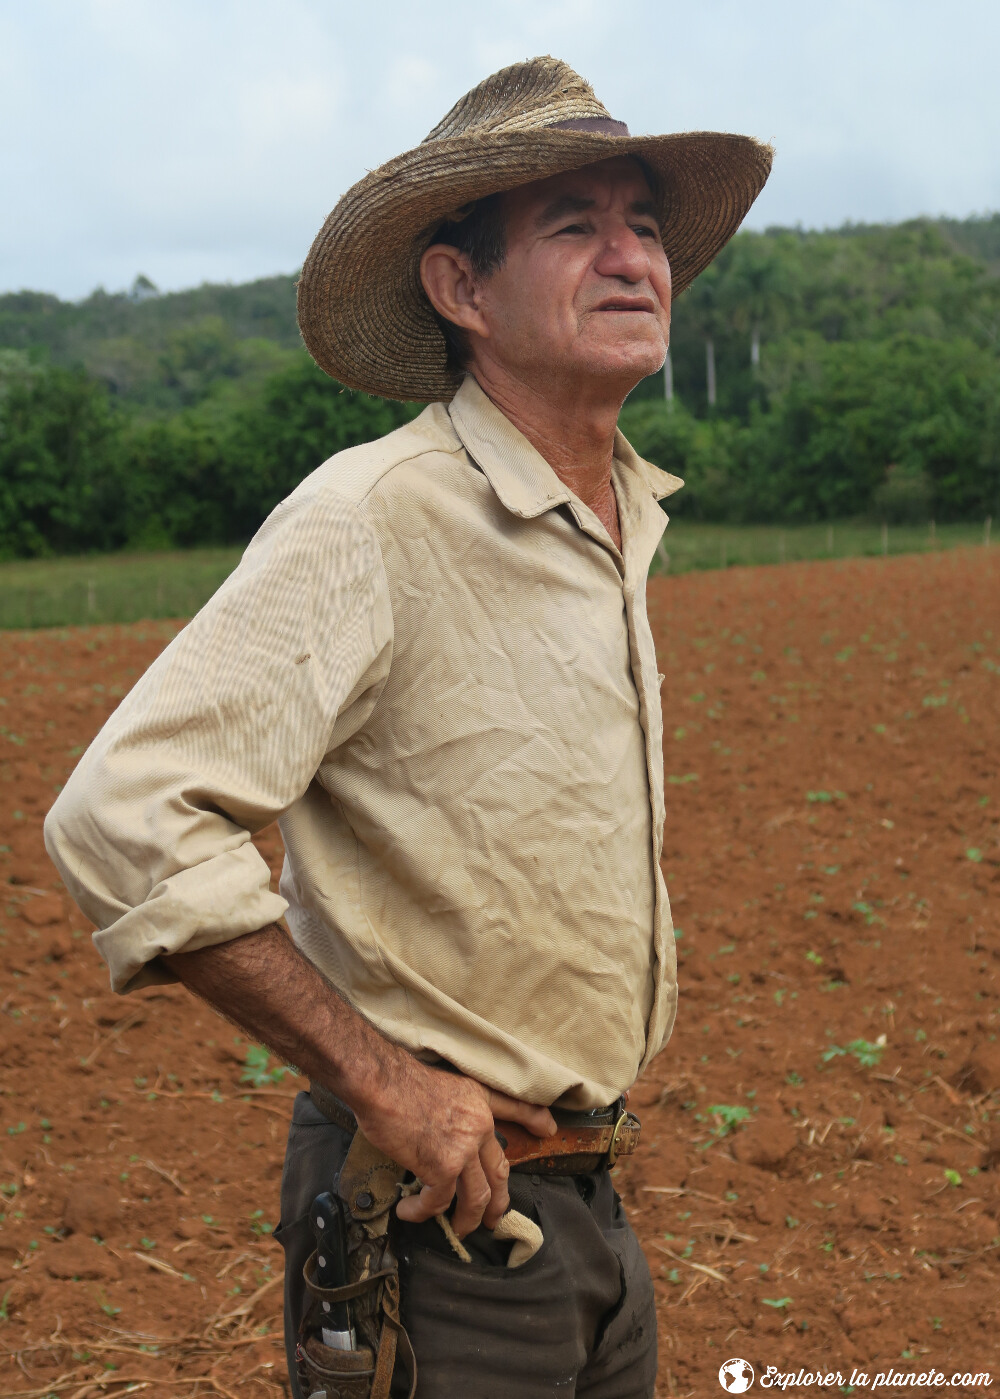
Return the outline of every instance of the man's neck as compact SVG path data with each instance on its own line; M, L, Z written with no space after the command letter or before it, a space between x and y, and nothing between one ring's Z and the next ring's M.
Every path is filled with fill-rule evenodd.
M483 391L547 462L566 486L604 520L611 502L611 472L618 415L625 395L616 386L591 389L576 385L554 390L550 383L538 386L523 382L497 366L476 364L473 373Z

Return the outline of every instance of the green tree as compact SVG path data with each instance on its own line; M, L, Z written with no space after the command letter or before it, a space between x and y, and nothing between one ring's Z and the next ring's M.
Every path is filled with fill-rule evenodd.
M783 248L770 239L743 236L735 241L731 258L719 291L720 305L738 332L750 334L750 362L753 372L759 369L762 332L779 333L788 322L795 299L794 245L789 239Z
M704 344L706 399L709 408L714 409L717 402L716 340L724 319L720 303L720 291L722 279L720 263L716 262L710 265L695 281L685 295L683 303L686 318Z
M121 421L110 405L105 388L79 370L50 367L8 350L0 353L0 556L19 557L115 548L122 543L119 508L122 480Z
M223 475L235 538L248 538L274 506L306 476L336 452L386 434L420 412L420 406L401 404L345 389L328 377L304 353L299 362L269 379L257 402L237 416L225 440Z

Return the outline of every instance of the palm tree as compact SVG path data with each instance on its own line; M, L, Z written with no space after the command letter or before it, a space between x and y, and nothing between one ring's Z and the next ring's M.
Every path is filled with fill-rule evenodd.
M720 294L720 300L736 329L750 334L750 361L754 373L759 369L762 329L779 330L787 319L788 312L795 298L795 283L790 267L789 249L780 254L771 240L759 235L749 235L736 240L732 256Z
M686 296L686 310L705 344L707 402L710 408L714 408L717 400L717 388L715 354L715 340L721 325L721 312L719 302L719 294L722 280L718 265L714 263L698 276Z
M673 411L674 397L673 366L670 351L668 347L663 367L665 399L667 404L668 411Z

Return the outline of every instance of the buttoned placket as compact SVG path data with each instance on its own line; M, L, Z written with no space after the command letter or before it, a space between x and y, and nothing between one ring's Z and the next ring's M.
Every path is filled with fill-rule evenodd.
M605 551L616 571L622 591L632 677L639 703L639 720L644 737L651 824L650 872L654 897L652 943L654 996L646 1026L646 1050L641 1068L649 1062L662 1039L663 1017L661 974L665 958L663 883L657 876L665 822L663 787L662 722L656 654L645 606L645 584L652 557L670 517L657 505L655 515L650 505L682 486L684 482L654 468L659 494L640 471L646 466L620 433L616 433L611 483L617 503L622 546L620 551L597 514L565 485L546 461L488 399L473 379L468 377L449 409L454 426L471 459L483 472L502 505L520 518L535 518L559 506L566 506L578 527ZM464 411L471 399L477 410L474 419Z

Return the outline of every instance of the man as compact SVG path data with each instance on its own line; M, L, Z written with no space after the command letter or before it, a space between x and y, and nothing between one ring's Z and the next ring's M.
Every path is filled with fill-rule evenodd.
M421 146L369 175L340 200L310 251L299 287L299 321L313 358L344 384L432 405L407 428L331 458L272 513L230 579L131 692L85 756L49 817L46 841L69 887L99 927L94 939L121 992L175 977L311 1078L296 1103L281 1194L289 1361L294 1394L387 1393L395 1338L416 1354L420 1397L651 1396L656 1372L655 1315L650 1276L607 1173L616 1152L634 1144L621 1097L670 1035L676 1007L676 961L660 859L664 819L659 678L643 600L648 566L666 520L657 502L682 484L639 459L615 429L623 398L666 358L672 292L686 287L736 230L770 170L770 151L745 137L712 134L633 138L567 65L539 58L496 74L464 97ZM337 1188L350 1210L351 1298L322 1278L324 1246L313 1256L313 1197ZM366 1318L355 1379L338 1378L334 1351L350 1344L329 1319L345 1300ZM287 853L279 898L249 836L278 817ZM374 1275L383 1287L382 1346L361 1295ZM394 1258L399 1259L403 1327L395 1311ZM398 1362L392 1393L410 1387Z

